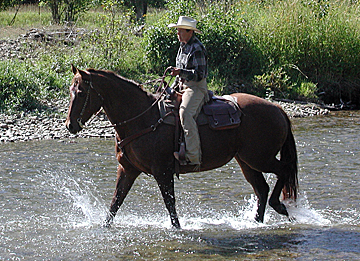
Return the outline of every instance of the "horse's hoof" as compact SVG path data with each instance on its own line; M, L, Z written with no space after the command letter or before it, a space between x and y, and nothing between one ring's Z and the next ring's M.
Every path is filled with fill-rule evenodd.
M286 206L282 203L275 205L274 205L270 203L270 206L272 206L274 210L278 213L286 216L289 217L289 215L287 211Z
M180 224L178 220L172 220L171 223L172 223L172 227L176 229L181 229L181 228Z
M105 223L101 226L104 228L111 228L111 224L109 223Z
M102 223L102 227L107 228L111 228L111 224L112 222L108 220L106 220Z
M255 221L259 223L263 223L263 218L261 218L257 215L256 214Z
M289 217L289 221L292 222L296 222L296 218L294 217Z
M182 229L181 228L180 224L172 224L172 227L178 230L178 229Z

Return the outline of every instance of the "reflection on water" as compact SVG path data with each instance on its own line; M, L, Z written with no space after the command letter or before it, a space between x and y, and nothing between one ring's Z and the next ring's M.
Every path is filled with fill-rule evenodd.
M81 139L74 141L38 141L22 143L0 144L0 260L74 260L131 260L135 259L158 260L195 259L228 260L240 259L283 260L298 258L302 260L325 259L360 259L360 196L358 192L359 172L360 112L344 112L329 116L293 120L295 138L298 146L300 195L297 205L289 205L289 214L296 219L292 222L274 212L271 208L267 208L264 224L255 223L253 219L256 209L256 201L250 186L242 176L239 166L233 161L219 169L213 171L183 175L176 183L177 208L182 226L181 230L173 229L155 181L150 177L143 175L138 178L115 219L113 227L108 229L101 227L113 193L117 166L113 150L113 140ZM275 177L271 174L266 174L266 179L273 188Z

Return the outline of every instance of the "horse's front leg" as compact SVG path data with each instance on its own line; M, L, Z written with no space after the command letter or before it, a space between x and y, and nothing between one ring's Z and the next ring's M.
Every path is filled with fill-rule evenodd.
M169 212L172 225L176 228L180 228L180 225L176 211L175 204L174 180L174 178L173 174L169 172L165 172L165 173L158 175L154 175L155 178L161 191L165 204L168 211Z
M135 169L131 168L131 167L126 169L120 164L118 167L117 176L116 187L110 207L109 212L106 219L105 224L106 227L110 227L111 224L118 210L122 204L124 200L132 186L135 180L139 175L141 172Z

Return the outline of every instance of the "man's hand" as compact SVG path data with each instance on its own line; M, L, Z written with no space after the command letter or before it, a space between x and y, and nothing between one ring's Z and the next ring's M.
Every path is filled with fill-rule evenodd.
M172 76L176 76L180 74L181 69L179 68L173 67L172 66L170 75Z

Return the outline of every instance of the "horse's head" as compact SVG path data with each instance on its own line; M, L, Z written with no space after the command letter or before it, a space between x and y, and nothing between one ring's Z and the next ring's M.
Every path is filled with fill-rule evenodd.
M99 111L102 106L103 102L102 96L95 90L93 84L91 75L89 72L80 70L72 65L72 72L75 74L70 87L70 104L66 121L66 126L69 131L74 134L83 129L84 125L89 119L92 115Z

